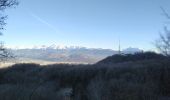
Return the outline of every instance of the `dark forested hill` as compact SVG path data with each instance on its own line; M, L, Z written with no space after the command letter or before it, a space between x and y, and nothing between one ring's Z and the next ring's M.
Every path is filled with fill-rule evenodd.
M36 64L18 64L11 66L7 68L0 68L0 100L170 100L170 62L169 58L162 55L157 54L153 53L139 53L141 54L125 55L116 55L108 58L96 64L88 65L59 64L51 65L45 65L41 66Z
M140 61L147 60L152 60L157 59L164 60L162 59L167 59L170 57L166 57L160 54L157 54L153 52L144 52L146 53L142 53L128 54L120 54L122 55L117 54L112 56L110 56L98 62L98 64L112 64L116 63L129 62L129 61L132 62Z

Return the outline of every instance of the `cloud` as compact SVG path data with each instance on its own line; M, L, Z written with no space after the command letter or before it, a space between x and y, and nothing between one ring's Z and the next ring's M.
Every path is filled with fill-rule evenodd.
M55 27L51 24L49 23L45 20L33 13L30 13L30 17L31 16L34 18L38 21L52 29L53 29L53 32L54 30L57 34L58 32Z

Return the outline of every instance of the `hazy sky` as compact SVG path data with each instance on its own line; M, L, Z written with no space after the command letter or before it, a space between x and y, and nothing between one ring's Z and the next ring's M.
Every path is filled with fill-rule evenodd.
M0 37L1 39L5 41L6 45L11 46L22 46L41 45L45 44L46 45L57 44L55 45L78 46L82 46L96 48L102 48L117 49L119 40L120 38L122 48L132 47L136 47L147 50L153 49L152 42L158 37L158 33L162 30L163 26L166 25L166 18L162 14L159 6L163 6L170 14L170 0L20 0L20 5L15 9L9 9L6 13L9 17L6 23L8 23L4 32L4 36Z

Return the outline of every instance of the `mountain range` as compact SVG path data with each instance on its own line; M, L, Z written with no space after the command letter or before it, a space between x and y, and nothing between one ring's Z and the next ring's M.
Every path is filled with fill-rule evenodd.
M69 46L71 47L64 46L60 47L62 46L53 45L49 46L41 45L43 46L35 46L31 48L13 49L11 50L13 53L18 59L18 61L23 62L36 62L40 63L45 62L62 63L86 63L90 64L95 63L109 56L113 55L118 54L118 51L109 49L94 48L90 48L75 46ZM121 51L121 53L131 53L139 52L143 51L137 48L128 48L126 49Z

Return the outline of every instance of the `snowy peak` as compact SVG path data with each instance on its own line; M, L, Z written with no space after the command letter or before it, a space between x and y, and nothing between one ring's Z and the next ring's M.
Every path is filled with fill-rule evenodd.
M144 51L138 48L134 48L130 47L125 49L124 48L123 53L128 53L133 54L138 52L142 52Z
M86 47L75 46L71 46L57 45L54 44L49 46L46 45L34 46L31 48L29 49L79 49L84 48Z

